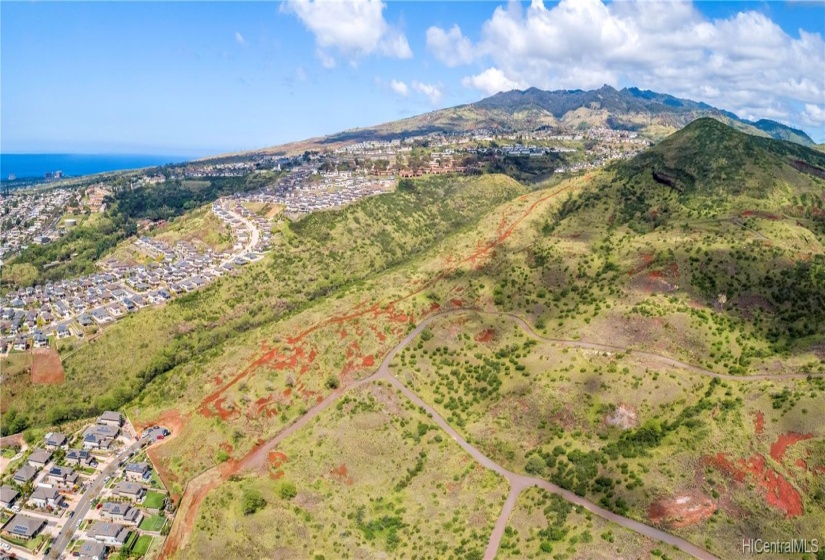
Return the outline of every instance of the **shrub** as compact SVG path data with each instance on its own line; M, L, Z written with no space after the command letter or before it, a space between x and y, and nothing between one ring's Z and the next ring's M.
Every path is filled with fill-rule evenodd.
M243 491L242 504L242 508L244 515L251 515L266 506L266 502L260 492L254 489L246 489Z

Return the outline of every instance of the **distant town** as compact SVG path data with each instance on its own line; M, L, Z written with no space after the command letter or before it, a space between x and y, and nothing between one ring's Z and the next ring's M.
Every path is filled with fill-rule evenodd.
M277 218L296 219L308 213L340 207L366 197L392 191L399 179L451 173L480 173L485 163L500 158L545 158L550 165L549 174L575 172L605 165L611 161L632 157L650 143L633 132L595 128L573 133L550 130L527 133L505 132L483 129L467 133L437 133L388 141L365 141L325 152L308 152L296 157L254 154L240 161L202 161L151 169L120 179L118 188L104 179L86 185L6 192L0 200L0 259L6 261L31 244L45 245L67 234L80 223L104 213L116 188L134 189L174 181L194 181L217 177L243 177L262 171L281 171L277 180L255 191L218 199L211 206L211 212L225 225L232 237L232 248L222 252L181 240L173 244L144 233L128 242L129 251L146 256L143 263L125 262L114 255L99 260L97 272L76 278L13 289L0 296L0 353L50 347L50 340L85 336L146 306L160 305L176 297L204 287L218 278L258 260L271 248L274 221L249 209L259 204L280 207Z

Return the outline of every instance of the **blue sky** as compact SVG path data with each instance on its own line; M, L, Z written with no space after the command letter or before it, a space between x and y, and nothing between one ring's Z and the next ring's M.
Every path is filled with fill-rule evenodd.
M820 143L825 139L825 6L808 2L730 3L621 2L605 4L598 0L581 0L531 5L499 2L380 2L316 4L305 0L285 3L55 3L1 2L0 9L0 148L3 152L158 153L193 156L269 146L360 126L366 126L476 100L502 89L536 86L548 89L637 86L704 101L749 118L773 118L805 129Z

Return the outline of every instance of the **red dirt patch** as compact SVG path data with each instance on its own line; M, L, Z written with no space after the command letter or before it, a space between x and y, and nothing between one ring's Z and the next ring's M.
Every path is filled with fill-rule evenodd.
M344 483L350 486L354 483L353 478L348 475L348 470L346 464L341 464L340 466L333 469L330 472L334 479L339 482Z
M671 498L658 500L649 506L648 513L649 519L655 523L665 525L671 528L681 528L697 524L709 518L717 509L717 505L709 498L705 496L681 495Z
M776 442L771 445L770 456L779 463L781 463L787 447L801 441L813 438L813 434L801 434L793 432L789 432L778 437Z
M451 299L450 302L451 305L455 307L461 307L464 305L463 304L462 300L458 299Z
M758 435L763 433L764 429L764 415L762 411L757 411L754 422L755 424L755 431Z
M363 357L362 361L362 365L366 367L371 367L373 366L375 362L374 357L373 355L368 355Z
M762 211L756 210L749 210L741 212L740 217L755 217L775 221L780 219L780 216L770 213Z
M34 384L59 384L64 382L65 374L61 360L57 351L50 348L45 348L41 349L32 349L31 382Z
M482 331L475 336L474 339L477 342L489 342L493 340L495 336L495 332L493 328L489 328L483 331Z
M765 499L768 505L783 511L788 518L800 516L803 512L802 499L798 491L780 474L765 465L765 457L759 454L754 455L747 460L741 458L731 462L720 452L715 456L706 457L705 462L714 466L722 472L727 474L738 482L742 482L749 476L766 491Z
M634 268L627 271L627 275L632 275L640 272L648 268L653 261L653 255L649 253L642 254L641 263Z
M142 431L150 426L157 425L162 426L170 430L171 434L163 440L148 447L147 454L155 467L161 480L167 488L171 488L172 483L176 478L169 469L167 464L159 459L158 452L159 447L178 435L183 427L183 421L179 410L169 410L162 413L152 421L143 423L134 423L134 426L137 431Z

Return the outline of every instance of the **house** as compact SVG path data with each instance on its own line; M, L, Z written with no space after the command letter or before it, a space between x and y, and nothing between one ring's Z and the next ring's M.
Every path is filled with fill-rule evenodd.
M92 310L92 318L101 325L113 321L112 317L105 309L100 308Z
M46 476L46 481L52 484L72 486L76 484L78 480L78 476L71 467L52 466L49 470Z
M132 507L129 503L121 502L105 502L100 511L101 517L110 519L113 521L136 526L140 524L143 518L143 513L140 509Z
M107 449L111 443L117 436L119 432L119 428L106 424L96 424L87 428L83 433L83 448L88 450L91 449Z
M8 485L0 486L0 507L9 508L13 505L20 496L19 492L12 487Z
M142 485L126 481L122 481L113 488L113 493L115 496L122 497L138 502L142 502L146 495L146 488Z
M107 557L108 548L103 544L92 540L88 540L83 542L83 543L77 551L78 557L82 560L105 560Z
M61 325L57 327L56 331L56 335L58 339L63 339L68 337L72 334L71 333L69 329L66 325Z
M123 525L101 521L95 521L87 531L87 537L103 544L115 547L119 547L123 546L131 533L131 529Z
M50 507L54 508L60 506L64 498L61 496L56 488L47 488L40 486L33 492L30 498L30 501L35 507L43 509Z
M100 424L107 425L119 428L123 426L123 416L119 412L111 411L106 411L97 419L97 423Z
M84 433L83 438L83 447L85 450L98 449L107 450L114 439L96 432L90 433Z
M28 464L26 464L17 471L13 476L13 481L21 485L24 485L32 480L35 476L37 472L37 469Z
M49 346L47 336L40 332L34 334L33 339L35 348L44 348Z
M45 467L50 460L52 456L51 452L45 449L38 449L31 454L28 459L28 464L36 468L41 468Z
M97 461L93 455L89 451L80 449L69 449L66 454L65 460L67 464L77 466L94 467L97 465Z
M144 462L138 463L127 463L124 470L127 480L135 480L148 479L150 475L150 467L148 463Z
M92 325L94 322L90 315L87 313L82 313L77 317L77 321L81 324L81 326L87 327Z
M25 337L21 336L16 338L13 346L14 350L19 351L23 351L27 350L28 346L28 341Z
M4 531L13 537L25 540L29 540L35 538L47 522L45 520L31 517L21 514L17 514L12 519L5 527Z
M46 434L45 438L46 442L46 447L50 449L55 449L59 448L68 449L68 442L66 437L64 434L55 432Z

